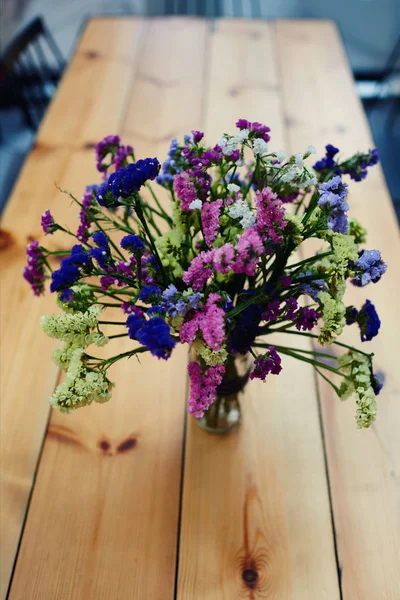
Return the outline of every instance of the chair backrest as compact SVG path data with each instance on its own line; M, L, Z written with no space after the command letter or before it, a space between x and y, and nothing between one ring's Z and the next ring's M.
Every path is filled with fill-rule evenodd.
M36 17L9 43L1 59L0 72L2 88L4 88L7 99L13 103L19 104L24 111L28 124L36 128L52 95L65 67L65 61L53 38L41 17Z

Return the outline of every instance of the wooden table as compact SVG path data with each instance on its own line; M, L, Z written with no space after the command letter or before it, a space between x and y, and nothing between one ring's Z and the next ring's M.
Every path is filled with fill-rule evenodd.
M399 600L399 492L400 480L398 342L399 247L394 214L380 167L374 168L365 182L352 186L351 210L369 228L369 248L380 248L390 269L380 285L350 292L348 301L374 300L383 320L382 333L373 345L377 367L386 372L386 386L379 399L379 417L370 431L355 430L353 402L341 403L305 364L286 360L282 374L265 385L251 382L245 395L243 426L225 438L204 433L184 414L187 388L185 347L178 349L167 363L146 358L117 365L112 377L118 384L110 404L82 410L68 417L49 411L47 400L57 382L58 372L49 359L53 343L40 332L38 316L53 311L53 298L33 299L21 275L27 241L42 236L38 216L49 207L61 222L72 223L76 213L53 185L54 181L80 195L85 184L98 180L93 158L93 144L106 134L117 133L134 145L138 156L165 156L170 139L194 129L205 129L208 142L233 129L237 117L263 121L272 126L274 147L296 152L314 143L319 155L329 141L348 154L373 145L335 25L324 21L283 21L274 23L235 20L100 18L90 21L58 93L49 110L4 215L2 245L2 468L1 483L2 499L1 596L16 600L172 600L294 599L299 600Z

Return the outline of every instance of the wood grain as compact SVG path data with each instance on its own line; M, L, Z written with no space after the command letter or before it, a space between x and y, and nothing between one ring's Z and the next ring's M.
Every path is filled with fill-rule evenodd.
M358 218L368 229L368 248L379 248L388 264L388 272L378 285L350 289L346 297L348 303L360 306L367 298L374 302L382 320L381 331L375 341L363 345L375 353L376 370L385 372L386 384L378 399L378 418L372 429L365 431L356 430L353 416L355 412L354 400L340 403L327 384L320 384L321 401L339 556L342 574L343 600L397 600L400 596L400 579L398 575L400 560L400 437L400 413L398 405L400 386L398 363L398 295L400 275L399 264L400 247L395 215L380 167L373 167L364 183L352 183L350 195L350 214ZM323 154L324 145L329 142L340 148L343 156L374 147L364 112L356 94L348 64L335 25L327 22L293 22L279 22L277 28L278 44L289 145L291 151L303 150L310 142L316 146L318 155ZM345 341L360 346L359 336L354 326L346 332Z
M110 377L118 383L109 405L89 407L67 417L53 412L48 431L10 594L11 599L38 599L49 598L82 600L120 598L173 599L174 585L183 435L186 393L186 349L181 346L167 363L149 356L116 364ZM206 24L200 20L171 20L167 22L155 20L150 22L137 58L138 68L133 86L129 91L129 100L119 112L119 130L126 142L133 143L137 156L166 154L170 137L183 135L188 128L200 126L202 75L206 42ZM65 180L73 169L80 169L82 178L87 177L86 165L80 166L73 161L67 170ZM109 20L112 27L122 26L121 35L127 35L125 18ZM107 28L100 22L99 50L104 47L101 37L107 37ZM118 351L122 352L132 347L132 342L118 340ZM73 81L74 64L79 71L79 62L73 64L67 90ZM99 125L93 117L91 126L94 132ZM131 42L137 31L131 31ZM97 28L97 19L91 26Z
M183 600L284 599L339 598L339 591L315 385L313 372L302 363L287 359L280 377L270 377L267 384L253 381L247 386L243 401L243 423L237 431L225 437L204 433L190 418L185 461L179 565L178 599ZM267 122L273 129L274 147L284 146L284 126L280 103L280 77L276 65L276 45L273 27L266 23L222 20L215 24L210 47L205 126L207 138L210 143L226 130L231 132L238 117Z
M110 22L110 30L107 61L103 61L101 67L104 79L109 80L116 69L122 81L121 86L100 96L95 90L94 82L86 75L93 61L87 54L102 46L105 21L100 19L88 25L85 37L51 107L7 206L2 220L1 271L1 433L0 437L1 451L1 579L0 598L5 596L25 515L27 504L49 414L47 398L53 391L57 376L57 370L50 360L51 350L55 344L40 331L39 316L54 311L54 298L34 298L22 276L22 271L26 262L25 247L32 238L43 240L40 224L40 214L49 207L57 219L76 228L76 217L70 209L70 201L55 188L54 181L80 195L86 182L97 179L90 142L118 128L127 97L127 88L124 82L129 81L134 70L136 57L135 42L138 37L139 23L132 20L122 23L120 32L125 34L123 43L115 21ZM75 111L74 101L78 96L86 99L85 119L81 120ZM56 249L58 242L48 237L45 242ZM125 54L122 61L120 52L124 44ZM101 81L103 76L97 70L97 78ZM68 132L63 140L62 131ZM113 110L108 109L112 100Z

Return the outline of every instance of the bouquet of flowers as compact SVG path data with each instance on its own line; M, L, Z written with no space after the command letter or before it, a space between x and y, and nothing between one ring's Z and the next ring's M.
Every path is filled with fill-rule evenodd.
M356 181L364 180L369 167L379 162L376 149L341 160L338 149L327 144L325 156L311 166L306 163L315 150L312 146L290 157L269 149L270 128L259 123L239 118L235 135L224 134L212 148L203 144L204 133L194 130L180 143L174 138L162 167L156 158L136 159L133 147L122 145L119 136L108 136L95 147L98 170L103 174L103 183L87 187L80 201L69 194L79 208L79 226L76 233L59 223L47 209L40 220L45 234L61 232L77 239L70 251L50 251L34 240L27 248L28 263L23 274L37 296L44 293L46 279L50 279L50 289L63 313L41 317L41 326L46 334L64 343L53 352L53 361L67 373L51 398L51 405L64 413L97 402L110 400L112 385L107 370L116 361L146 352L167 360L177 343L193 345L198 358L187 365L191 387L187 410L196 417L202 417L215 400L230 355L251 353L255 360L250 379L280 374L282 353L311 364L343 399L355 393L357 426L368 427L376 416L376 396L383 385L372 368L372 355L337 341L346 325L359 324L362 343L377 335L381 323L372 302L368 301L360 308L343 304L347 282L359 287L378 282L387 269L379 251L358 248L366 239L366 231L356 219L348 219L348 184L343 181L345 175ZM315 338L323 345L331 344L345 351L344 355L269 344L267 336L275 332ZM108 358L96 357L94 347L111 343L125 335L132 340L131 350ZM312 256L292 255L310 237L320 239L321 249ZM158 197L150 182L155 181L169 193L169 205ZM103 315L110 309L122 316L109 322ZM341 378L339 384L331 376L332 372ZM54 270L54 259L62 260Z

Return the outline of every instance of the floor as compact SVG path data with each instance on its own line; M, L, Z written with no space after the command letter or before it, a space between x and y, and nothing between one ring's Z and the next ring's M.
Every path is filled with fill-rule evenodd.
M64 56L69 59L86 18L98 14L198 14L210 16L265 18L330 18L336 21L341 32L353 71L357 75L382 69L396 41L400 19L400 4L395 0L380 0L379 4L374 0L339 0L335 3L325 0L282 0L279 4L264 0L116 0L112 3L101 0L4 0L2 26L2 39L7 42L16 31L38 15L44 16L47 24ZM400 80L396 79L390 86L377 91L374 84L362 83L359 87L376 144L378 148L394 205L400 223L400 172L398 165L400 158ZM34 139L34 133L26 126L18 110L0 110L0 210L4 207L20 169ZM377 100L377 94L384 97Z

